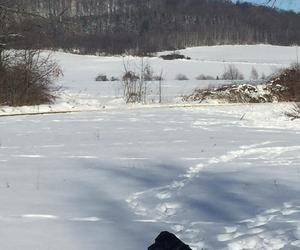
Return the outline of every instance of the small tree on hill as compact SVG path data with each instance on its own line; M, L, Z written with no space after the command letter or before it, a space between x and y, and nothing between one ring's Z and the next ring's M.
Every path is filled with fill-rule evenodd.
M253 66L252 68L250 78L250 79L254 80L258 80L259 76L258 72L257 71Z
M222 77L222 79L225 80L243 80L244 78L243 74L241 73L235 65L232 64L225 68L224 74L223 72Z

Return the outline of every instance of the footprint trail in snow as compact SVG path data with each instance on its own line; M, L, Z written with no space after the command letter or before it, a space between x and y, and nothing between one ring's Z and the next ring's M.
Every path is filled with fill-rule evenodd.
M294 215L300 216L300 207L293 204L285 203L282 208L270 209L248 220L234 222L233 225L228 225L224 222L209 221L190 221L187 219L183 219L186 212L186 206L178 199L178 195L188 184L193 182L200 175L202 171L221 164L229 163L244 157L253 157L264 160L270 164L274 163L274 158L279 158L282 154L300 151L300 146L280 147L273 147L269 146L270 142L266 141L258 144L248 145L242 146L221 156L208 159L203 163L196 164L188 169L184 175L179 177L170 184L165 186L151 189L131 195L126 201L138 216L144 217L152 221L167 223L170 229L185 240L194 249L199 250L210 246L206 241L206 236L212 234L216 236L216 241L220 242L220 249L280 249L286 246L300 247L300 220L292 220ZM273 228L282 228L277 230Z

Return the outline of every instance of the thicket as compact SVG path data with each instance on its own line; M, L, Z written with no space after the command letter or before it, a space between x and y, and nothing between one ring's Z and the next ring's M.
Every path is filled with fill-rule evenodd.
M56 62L52 59L51 54L41 51L37 49L39 43L45 34L42 28L45 25L52 25L51 19L46 18L25 8L26 0L22 1L16 0L5 1L0 3L0 105L18 106L27 105L35 105L49 103L53 102L55 98L55 93L59 88L55 86L54 81L63 73ZM21 50L14 49L16 44L22 44ZM41 35L35 37L31 36L36 32Z
M20 51L10 51L8 52L4 51L0 52L0 105L16 106L31 105L35 105L51 103L55 100L55 93L59 88L54 83L55 81L62 73L56 62L52 60L50 55L42 55L40 51L36 50L24 50Z

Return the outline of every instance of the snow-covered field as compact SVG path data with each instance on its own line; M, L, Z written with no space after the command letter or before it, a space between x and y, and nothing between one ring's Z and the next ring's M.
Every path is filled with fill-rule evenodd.
M265 74L266 76L283 67L286 67L297 60L296 47L288 47L265 45L251 45L219 46L190 48L179 51L182 54L191 57L191 60L183 60L165 61L158 57L162 54L172 53L166 52L159 53L157 57L148 58L144 58L144 65L148 63L152 68L155 74L158 75L162 72L164 80L162 83L162 100L164 104L181 104L181 96L189 94L196 88L212 85L219 85L227 82L212 80L204 81L194 79L201 74L210 75L214 77L221 76L228 65L233 64L242 72L246 79L250 78L250 74L253 67L258 71L259 75ZM133 70L138 73L141 69L141 59L137 57L117 56L113 57L93 56L86 56L57 52L52 55L58 61L62 68L64 75L60 80L59 83L63 88L59 95L61 98L53 105L44 105L36 107L31 107L13 108L5 107L0 109L0 115L5 115L15 113L33 112L99 110L113 108L124 108L124 102L122 98L123 92L122 84L118 81L112 82L96 82L95 79L98 74L105 74L109 78L113 77L121 79L124 72L124 64L129 70ZM148 104L155 104L158 100L158 82L148 83L148 88L151 89L148 100ZM178 74L183 74L187 76L189 80L185 81L174 80Z
M64 70L64 77L61 81L65 89L60 100L52 106L30 107L15 109L2 108L1 115L21 112L85 110L86 112L29 116L0 117L0 249L11 250L80 250L117 249L136 250L147 249L159 232L165 230L173 232L194 249L300 249L300 121L289 121L283 114L292 104L222 105L206 105L191 107L181 107L174 105L179 95L205 83L194 80L178 82L172 80L179 70L191 79L197 74L205 73L202 66L218 74L225 64L233 61L246 74L254 65L260 72L269 73L274 65L287 65L293 61L294 48L258 45L260 46L246 46L214 47L188 49L181 52L192 57L191 61L163 61L157 58L149 59L152 65L167 72L165 84L169 86L170 99L165 99L164 105L124 106L114 83L96 83L93 78L99 73L105 73L109 76L118 76L122 70L122 57L101 57L72 55L61 53L56 54ZM275 52L262 56L262 48Z

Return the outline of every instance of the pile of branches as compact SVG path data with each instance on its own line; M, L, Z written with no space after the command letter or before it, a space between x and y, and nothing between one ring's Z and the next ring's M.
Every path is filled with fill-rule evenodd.
M255 103L278 102L300 102L300 69L299 65L294 65L289 68L281 71L265 83L260 85L242 84L243 85L235 84L225 85L220 87L203 89L196 89L191 95L183 97L183 101L190 101L203 102L211 100L217 100L221 102L232 103Z

